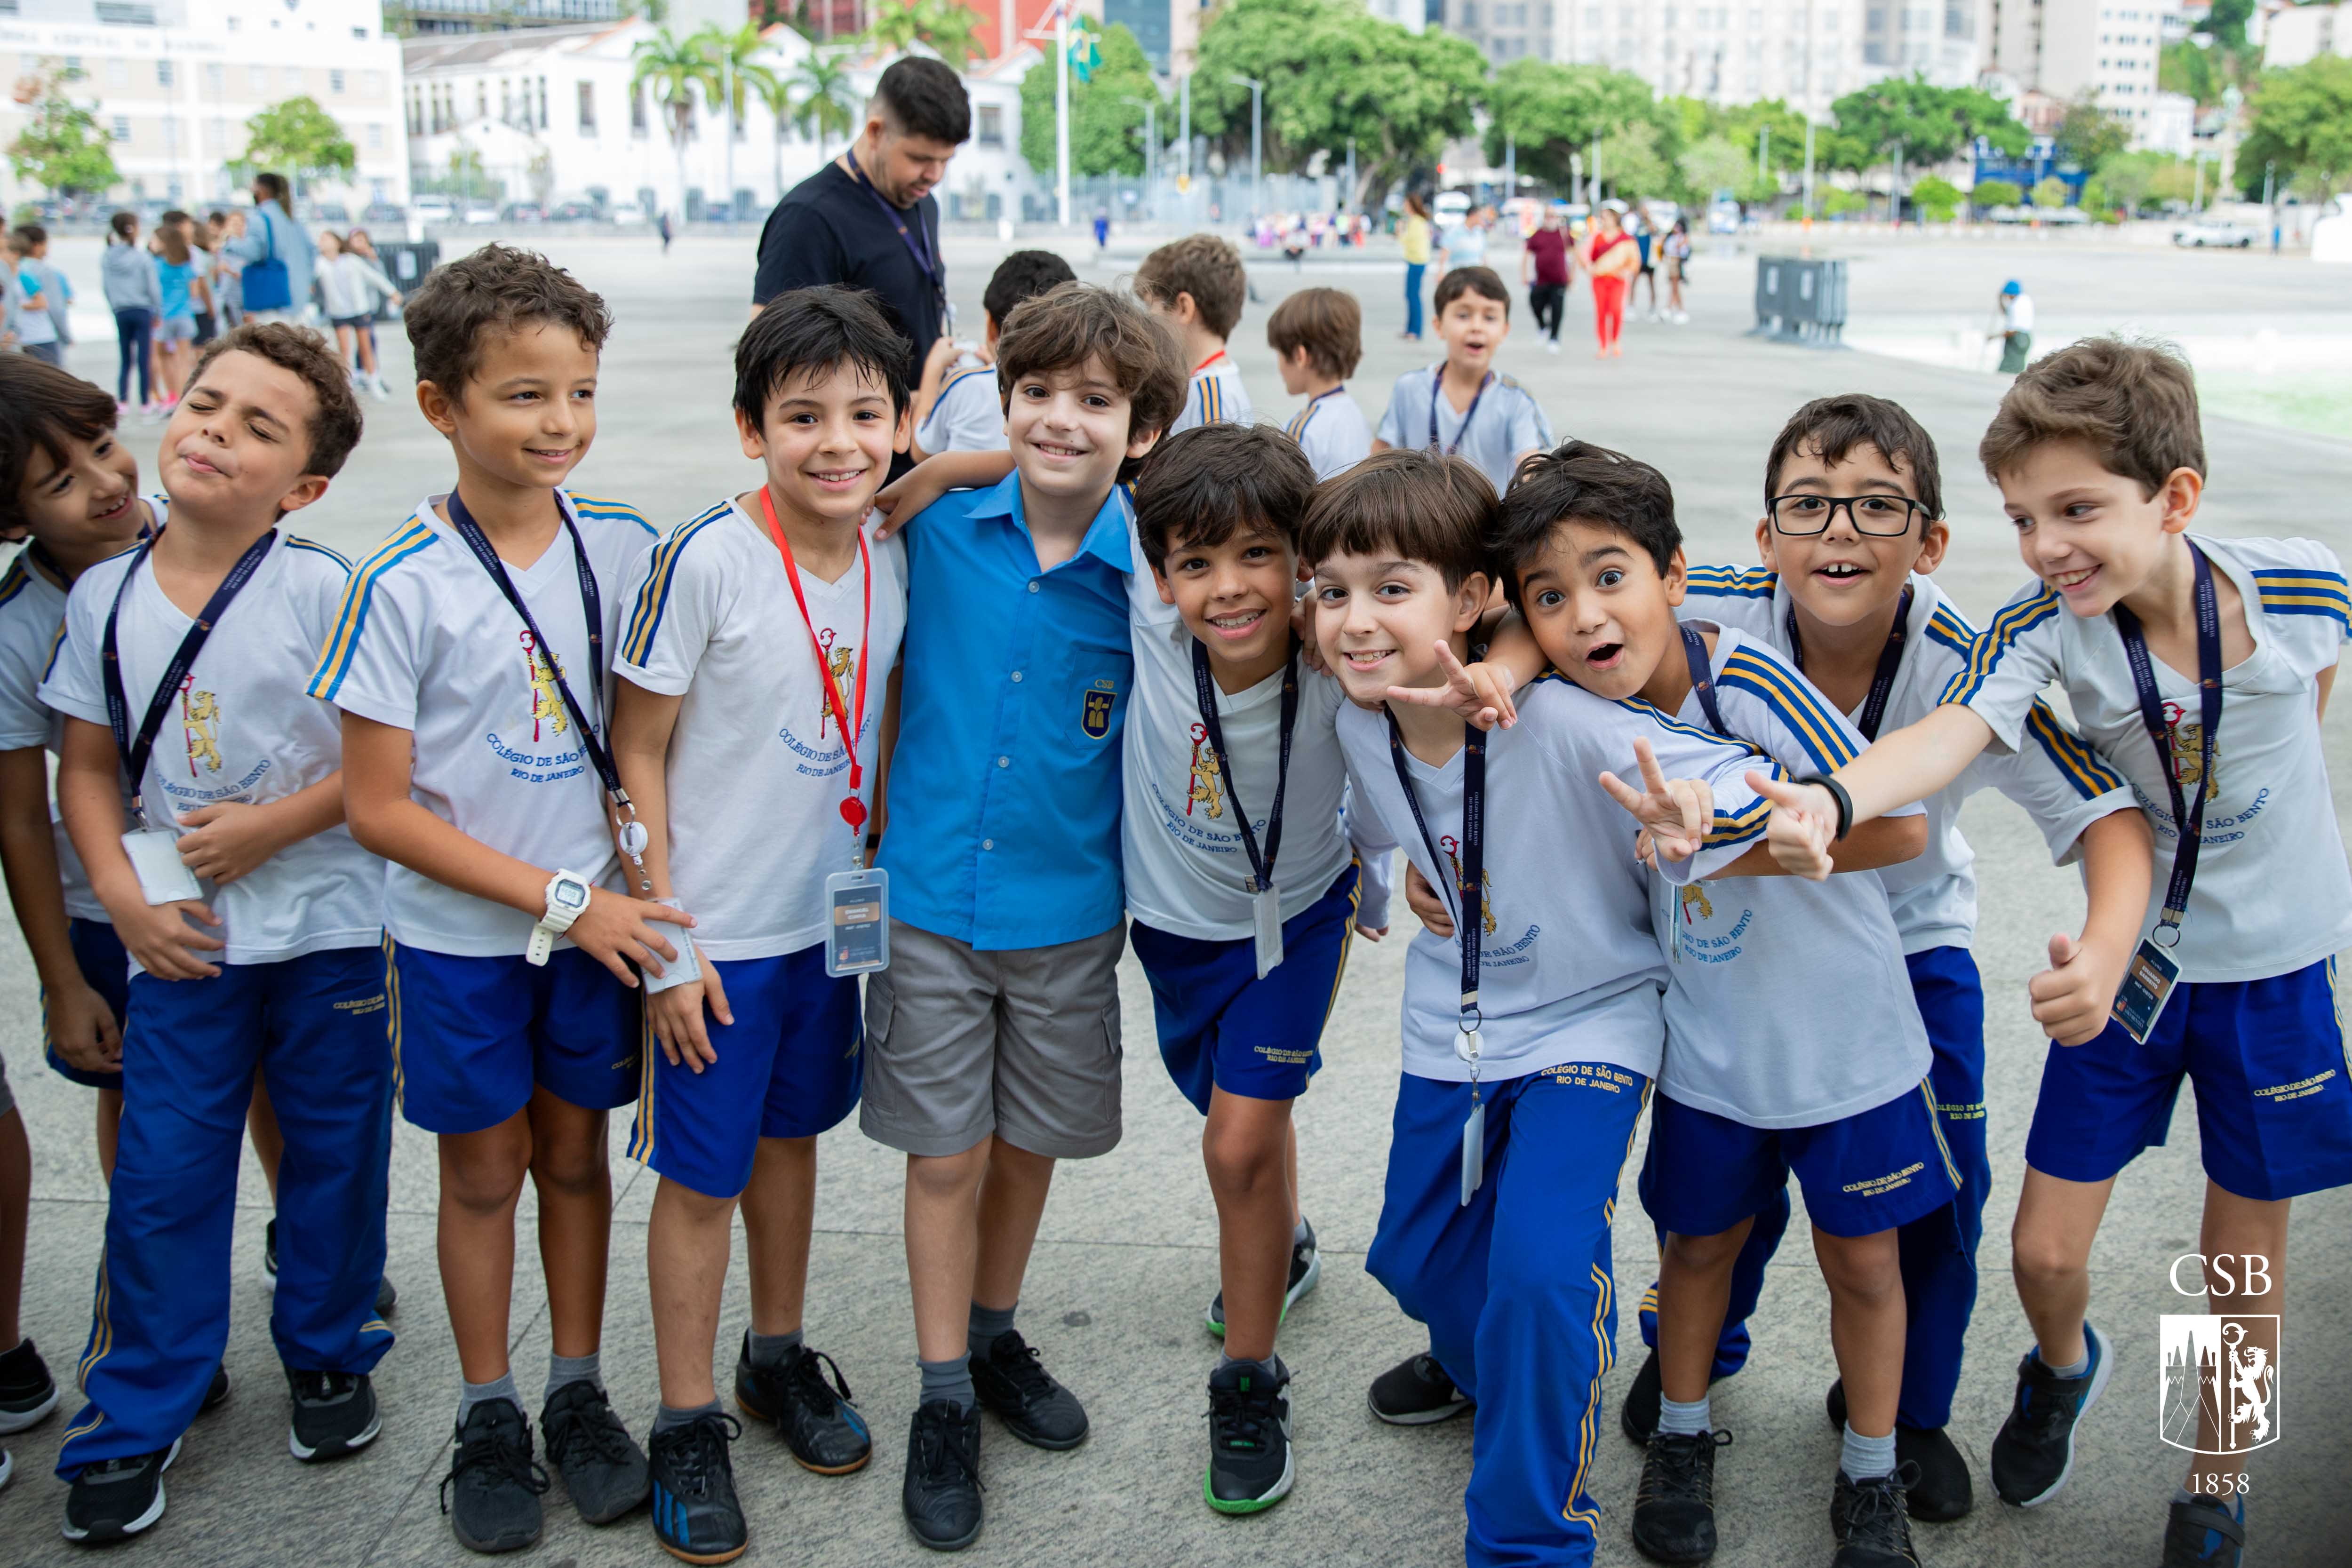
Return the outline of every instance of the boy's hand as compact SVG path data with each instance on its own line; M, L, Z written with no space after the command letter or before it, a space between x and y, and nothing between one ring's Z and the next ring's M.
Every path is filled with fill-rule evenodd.
M1406 869L1405 895L1409 906L1431 933L1450 941L1455 934L1450 909L1442 897L1412 864L1408 862Z
M1648 835L1653 854L1676 862L1695 855L1703 845L1713 815L1712 790L1703 780L1664 779L1649 741L1637 738L1634 745L1642 788L1637 790L1609 771L1599 774L1599 782L1613 800L1634 817Z
M2050 968L2028 981L2032 1016L2051 1040L2063 1046L2080 1046L2095 1038L2105 1028L2126 966L2066 935L2053 935L2049 945Z
M918 385L943 378L949 368L959 355L960 351L952 337L943 336L935 340L927 356L926 362L918 380Z
M872 542L878 544L905 526L907 522L949 492L931 463L919 464L896 481L886 486L874 497L873 508L883 516L872 533Z
M628 987L637 987L637 976L628 967L630 959L656 975L679 956L677 949L654 923L691 927L696 923L690 914L656 903L631 898L603 888L592 888L588 904L567 932L574 945L598 959Z
M46 1031L59 1058L79 1071L108 1073L121 1070L121 1035L111 1008L95 990L77 975L64 985L44 988L43 1006Z
M1446 684L1433 687L1390 687L1387 695L1393 702L1448 708L1482 731L1514 726L1517 712L1507 685L1507 674L1483 662L1465 666L1445 643L1435 644Z
M1751 770L1745 778L1749 786L1774 804L1769 821L1767 841L1771 856L1788 873L1816 881L1825 879L1834 869L1831 851L1836 831L1837 809L1835 800L1822 787L1782 782Z
M248 802L222 801L179 817L181 826L195 831L182 833L176 843L182 860L194 874L224 886L253 872L285 845L270 810Z
M1325 674L1327 667L1316 635L1311 598L1294 598L1290 617L1290 631L1299 643L1301 658L1309 670Z
M1386 925L1373 927L1359 923L1355 927L1357 934L1370 941L1377 943L1388 933L1390 927Z
M224 941L188 927L189 917L215 928L223 923L203 902L188 900L161 904L130 904L109 910L117 934L128 953L146 973L159 979L178 980L217 977L220 968L201 957L202 953L225 950Z
M718 1060L705 1021L706 1003L709 1016L725 1026L734 1022L719 977L706 956L700 960L703 978L653 994L647 999L648 1019L656 1040L671 1066L685 1065L698 1075Z

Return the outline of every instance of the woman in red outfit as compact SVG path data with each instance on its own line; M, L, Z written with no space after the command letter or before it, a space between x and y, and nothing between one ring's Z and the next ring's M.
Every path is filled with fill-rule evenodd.
M1623 232L1621 218L1614 209L1603 205L1594 210L1591 236L1579 256L1580 263L1591 277L1595 306L1596 332L1599 345L1595 357L1621 357L1620 340L1629 278L1639 267L1638 245Z

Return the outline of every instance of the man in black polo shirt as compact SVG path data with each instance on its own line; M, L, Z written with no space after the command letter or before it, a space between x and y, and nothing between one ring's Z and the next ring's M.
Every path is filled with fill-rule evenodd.
M938 203L929 193L943 177L949 160L970 135L970 101L959 75L936 58L907 57L895 63L881 76L862 132L848 151L791 190L771 213L759 240L752 313L780 293L815 284L842 284L876 292L911 344L907 384L918 385L927 356L944 330L945 269L940 248Z

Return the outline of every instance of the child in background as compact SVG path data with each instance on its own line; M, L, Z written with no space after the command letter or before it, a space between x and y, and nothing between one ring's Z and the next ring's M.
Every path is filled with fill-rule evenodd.
M1345 471L1371 452L1372 431L1360 407L1344 387L1345 379L1353 373L1361 357L1361 308L1354 295L1338 289L1318 287L1297 290L1286 298L1268 319L1267 334L1286 393L1309 399L1286 428L1286 434L1303 449L1319 482Z
M120 359L117 386L118 420L128 417L134 406L146 414L156 412L152 361L153 330L163 308L156 262L152 253L139 243L139 219L125 210L112 214L101 257L101 288L117 325ZM129 401L134 366L141 395L137 406Z
M1003 322L1016 305L1076 277L1067 262L1054 252L1026 249L1010 254L998 265L983 296L983 339L975 366L954 369L959 351L954 340L944 335L934 343L913 402L915 434L912 455L916 461L950 450L1004 450L1007 445L1002 394L992 370Z
M323 230L318 239L317 277L326 317L331 325L337 349L353 367L353 385L383 401L390 395L378 368L372 327L378 295L395 307L401 303L400 293L374 263L347 248L341 235Z
M15 324L17 348L26 354L53 366L62 365L62 349L45 288L43 272L35 261L25 228L18 228L0 240L0 267L5 267L16 287Z
M1493 360L1510 330L1510 294L1500 277L1485 267L1460 267L1448 269L1433 294L1437 331L1447 351L1441 364L1398 377L1371 451L1421 447L1447 455L1462 455L1484 474L1498 495L1507 491L1521 459L1553 446L1552 430L1539 402L1515 381L1493 371Z
M1227 341L1241 317L1249 287L1242 255L1229 241L1210 234L1195 234L1160 246L1146 256L1133 277L1134 293L1169 326L1191 371L1183 410L1166 432L1170 435L1202 424L1227 422L1250 423L1255 413L1236 366L1227 353Z
M154 344L164 409L176 405L190 364L198 311L210 309L210 293L196 264L196 254L191 243L188 214L175 210L163 214L153 235L161 308L154 330Z
M59 350L74 341L70 320L70 308L76 296L67 274L47 261L49 237L47 229L38 225L23 225L14 232L21 259L20 272L29 275L38 286Z
M210 281L215 294L216 320L221 330L231 329L243 320L241 284L241 264L231 252L230 245L245 234L245 218L242 212L214 210L205 220L215 266Z

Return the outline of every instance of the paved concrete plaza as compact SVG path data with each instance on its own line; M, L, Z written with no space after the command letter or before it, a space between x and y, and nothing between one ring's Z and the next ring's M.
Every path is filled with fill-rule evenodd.
M1287 1323L1282 1348L1297 1371L1297 1490L1269 1515L1228 1521L1202 1503L1203 1382L1214 1358L1200 1313L1216 1281L1214 1215L1196 1151L1200 1124L1156 1062L1148 989L1132 963L1122 971L1128 1064L1126 1143L1062 1173L1030 1273L1021 1323L1094 1416L1090 1442L1066 1455L1024 1448L992 1422L983 1445L989 1521L975 1565L1441 1564L1458 1561L1472 1424L1391 1429L1365 1410L1367 1381L1423 1340L1360 1266L1376 1224L1397 1058L1396 1022L1406 911L1397 930L1382 945L1360 944L1324 1042L1326 1070L1299 1109L1305 1204L1327 1250L1323 1283ZM2031 1515L1995 1501L1983 1466L2029 1339L2008 1276L2008 1233L2043 1048L2023 1000L2050 935L2079 920L2077 880L2047 865L2021 814L1989 798L1967 820L1979 858L1994 1176L1969 1370L1951 1429L1975 1467L1979 1507L1965 1522L1917 1531L1929 1568L2152 1565L2181 1458L2157 1439L2158 1314L2204 1310L2166 1282L2172 1260L2195 1249L2202 1185L2193 1113L2123 1178L2095 1254L2095 1314L2120 1357L2105 1402L2086 1423L2070 1490ZM1801 398L1854 388L1901 398L1942 443L1956 542L1942 580L1979 622L2022 580L2007 525L1972 454L2002 386L1993 375L1865 352L1811 352L1748 340L1750 262L1727 249L1701 253L1687 327L1630 323L1622 362L1591 359L1588 294L1571 294L1565 351L1544 355L1522 319L1502 362L1541 397L1558 431L1634 451L1673 477L1696 559L1750 560L1766 445ZM394 1142L390 1271L403 1288L398 1342L377 1373L384 1431L364 1455L317 1470L290 1460L261 1258L267 1192L248 1162L234 1250L233 1402L198 1424L169 1479L170 1514L126 1555L172 1564L451 1564L466 1560L436 1508L458 1375L435 1275L433 1142L404 1125ZM897 1495L916 1376L899 1222L901 1161L846 1126L825 1138L807 1333L843 1366L878 1436L876 1463L838 1480L800 1471L769 1431L748 1430L734 1454L759 1563L910 1564L929 1561L904 1532ZM620 321L606 354L599 441L576 482L669 522L755 480L730 424L730 350L751 276L750 235L734 241L552 238L547 247L611 300ZM2127 322L2210 336L2265 324L2332 334L2352 329L2352 288L2301 260L1990 241L1853 248L1855 328L1937 335L1979 320L2004 277L2026 276L2042 302L2043 339ZM1833 1374L1821 1280L1797 1226L1771 1273L1748 1369L1716 1390L1717 1421L1738 1436L1717 1469L1725 1568L1825 1563L1828 1495L1838 1448L1821 1401ZM2298 1204L2277 1443L2250 1461L2256 1561L2307 1568L2352 1561L2345 1461L2352 1456L2352 1198L2336 1192ZM36 989L19 944L0 933L0 1034L34 1142L36 1176L25 1322L58 1373L68 1373L86 1331L106 1199L90 1146L89 1097L41 1069ZM2342 490L2352 443L2219 417L2208 421L2213 485L2201 523L2216 533L2308 533L2352 554ZM1438 358L1435 343L1404 344L1395 266L1263 267L1234 350L1264 416L1288 415L1263 330L1272 303L1302 282L1355 288L1366 300L1368 352L1354 389L1376 418L1393 376ZM409 404L371 405L368 437L303 529L348 552L365 549L450 471L443 446ZM612 1124L616 1212L604 1362L616 1406L642 1435L656 1399L643 1259L653 1178L623 1158L626 1118ZM1605 1508L1598 1561L1637 1563L1625 1536L1639 1455L1616 1431L1615 1405L1642 1359L1633 1311L1655 1260L1628 1169L1617 1245L1619 1352L1590 1488ZM64 1416L12 1440L19 1473L0 1497L0 1565L73 1561L57 1531L65 1491L50 1476ZM643 1516L595 1531L572 1518L558 1488L534 1561L557 1568L661 1562ZM526 1244L511 1333L516 1369L535 1406L549 1346L541 1284ZM950 283L971 331L996 246L950 242ZM722 1375L748 1312L739 1246L724 1318ZM2352 800L2352 727L2329 727L2339 809ZM74 369L110 376L112 342L74 347ZM409 361L396 329L384 337L389 375L400 384ZM92 258L64 246L66 266L96 294ZM1117 271L1075 246L1083 277ZM152 427L132 432L152 470Z

